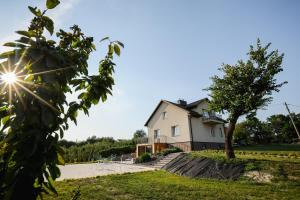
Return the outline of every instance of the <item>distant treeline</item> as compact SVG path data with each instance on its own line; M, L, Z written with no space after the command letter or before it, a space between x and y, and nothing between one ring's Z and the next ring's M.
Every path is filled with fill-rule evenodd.
M69 163L78 162L85 162L98 160L102 158L107 158L113 155L119 156L123 154L127 154L131 153L135 151L135 144L134 140L115 140L110 137L106 137L98 138L95 136L93 136L84 141L78 142L63 140L59 141L60 146L62 146L65 150L65 162Z
M298 136L288 115L277 114L279 115L273 115L268 117L266 121L260 121L258 118L254 117L249 118L242 122L237 124L235 129L233 138L235 143L244 144L244 145L251 144L257 144L280 143L291 143L297 141ZM292 117L299 131L300 131L300 113L296 114L292 113Z

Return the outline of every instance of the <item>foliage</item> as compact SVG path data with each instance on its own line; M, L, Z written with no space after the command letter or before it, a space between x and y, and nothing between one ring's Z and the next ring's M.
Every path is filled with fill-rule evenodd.
M138 157L136 162L139 163L143 163L151 161L151 155L149 153L146 153L142 154L142 155Z
M123 154L127 154L131 153L135 151L135 143L131 140L115 140L112 138L102 137L104 138L99 138L93 137L89 138L85 141L77 142L78 143L66 141L58 141L65 149L65 162L69 163L80 162L86 162L98 160L102 158L108 158L112 156L119 156ZM70 143L74 143L73 145L69 146Z
M55 184L58 190L60 200L69 200L69 192L81 185L81 200L100 199L113 199L118 200L141 199L158 199L186 200L197 199L216 200L214 199L231 200L246 199L250 200L269 199L295 200L300 198L299 189L299 183L291 182L280 183L260 184L255 183L244 180L232 181L224 181L208 179L193 179L176 175L161 170L155 171L117 175L102 176L100 177L75 180L61 181ZM47 196L47 199L51 200L58 199L55 197ZM235 189L228 189L228 187L233 188Z
M141 130L136 130L133 136L133 138L134 140L140 138L146 137L146 132L144 130L140 129Z
M237 64L235 65L224 64L219 70L224 73L222 77L216 76L212 77L212 85L208 88L206 90L210 91L210 95L211 99L210 104L210 109L219 112L227 111L229 115L228 116L229 125L225 135L225 146L227 158L233 158L235 157L232 145L232 135L235 128L235 125L239 117L244 115L253 116L257 110L265 106L272 101L272 97L271 96L273 92L278 92L280 87L287 82L277 83L275 76L283 70L281 66L284 54L279 55L278 50L268 52L268 49L272 43L267 44L266 46L262 46L260 41L258 38L256 48L250 45L249 58L247 61L239 60Z
M107 38L104 39L109 41L108 51L104 59L100 61L97 75L88 75L88 59L91 52L95 51L95 45L92 37L87 37L77 25L72 26L69 32L61 29L57 32L55 40L48 40L45 36L45 29L52 35L54 34L54 22L45 13L59 4L59 0L47 0L47 10L43 11L37 8L29 7L30 11L34 16L27 31L16 31L21 37L14 42L8 42L3 46L12 47L11 51L0 54L1 63L0 72L4 73L8 71L17 73L18 80L14 85L1 84L0 103L0 118L1 122L0 133L6 135L0 144L0 199L35 199L45 193L56 192L52 182L61 175L57 164L64 164L64 151L58 144L58 139L63 137L64 131L68 129L70 120L76 124L77 113L82 110L86 115L92 105L97 105L100 99L103 103L112 92L114 67L113 58L114 54L120 55L120 48L124 45L117 41L111 41ZM76 101L68 102L65 95L75 90L80 93Z
M270 130L274 136L274 141L282 143L284 142L286 143L290 143L292 142L294 138L298 138L298 137L294 128L288 115L282 115L278 114L280 115L273 115L268 118L266 122L267 124L270 128ZM294 121L296 126L300 129L300 113L296 114L295 113L291 113L291 115Z
M279 161L283 161L295 163L300 163L300 155L299 151L283 151L279 150L279 151L274 150L270 151L245 150L236 150L236 158L225 160L224 151L222 150L204 150L200 151L195 151L190 153L190 156L195 157L205 157L212 158L216 160L224 161L229 162L242 162L252 160L258 160ZM298 148L300 148L300 145L298 145Z
M183 152L181 151L183 150L177 147L172 147L174 148L169 148L165 149L160 153L165 156L171 153Z
M249 144L265 144L273 142L286 143L291 143L295 137L297 139L297 135L292 124L288 115L277 114L279 115L273 115L268 118L265 122L261 121L255 117L249 118L242 122L237 124L233 136L233 142L246 145ZM296 126L300 129L300 114L296 114L292 113L292 116L295 122Z

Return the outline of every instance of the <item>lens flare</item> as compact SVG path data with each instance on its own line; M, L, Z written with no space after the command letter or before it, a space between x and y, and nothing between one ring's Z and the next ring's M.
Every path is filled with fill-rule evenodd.
M10 84L10 85L15 83L17 81L17 77L15 73L13 72L7 72L9 73L5 73L1 75L0 76L0 80L1 80L5 83Z

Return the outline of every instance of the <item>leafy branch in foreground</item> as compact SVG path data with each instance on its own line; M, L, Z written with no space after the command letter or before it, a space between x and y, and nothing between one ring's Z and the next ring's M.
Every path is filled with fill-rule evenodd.
M113 75L115 65L113 61L114 54L120 55L120 50L124 45L118 41L109 42L107 55L99 63L98 75L88 75L88 61L90 53L96 50L92 37L87 37L77 25L72 26L69 31L60 30L56 33L57 41L47 39L44 34L46 29L52 36L54 32L54 22L46 14L49 9L53 9L59 4L59 0L47 0L47 10L43 11L37 8L29 7L34 16L27 31L16 31L21 37L14 42L8 42L3 46L12 47L11 51L0 54L1 63L0 68L0 74L13 73L16 77L16 81L10 84L0 81L0 132L4 137L0 144L0 199L36 199L39 195L42 199L42 194L52 192L57 193L52 182L61 175L57 164L64 165L64 151L58 144L59 138L63 138L64 132L68 129L70 120L76 123L77 113L82 110L86 115L92 105L98 104L99 100L106 101L108 95L112 95L112 87L114 83ZM76 101L68 102L65 95L75 90L80 93Z

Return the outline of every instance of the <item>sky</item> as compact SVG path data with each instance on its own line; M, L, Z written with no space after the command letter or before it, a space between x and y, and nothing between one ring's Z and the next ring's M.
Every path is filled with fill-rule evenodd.
M55 9L47 12L55 21L55 29L67 29L74 24L78 24L86 35L94 36L97 48L96 52L91 55L89 62L89 74L97 73L98 63L105 55L107 44L99 42L101 38L108 36L112 39L121 41L126 45L120 57L115 59L116 67L114 92L105 103L101 103L91 108L89 117L80 112L78 119L78 125L71 124L70 128L65 134L65 139L79 141L94 135L98 137L113 137L117 139L131 138L136 129L145 129L144 124L161 99L176 101L180 98L185 99L188 103L207 97L208 93L202 90L211 84L210 76L221 74L218 70L222 63L234 64L240 59L247 59L247 53L251 44L255 44L258 36L264 45L272 41L271 49L277 49L286 55L282 64L284 71L277 76L278 82L289 81L282 87L280 92L273 94L273 102L263 110L258 111L258 117L264 121L269 115L281 113L287 114L283 102L289 102L291 111L300 113L300 77L300 1L270 0L235 1L231 0L126 0L61 0L61 4ZM0 38L0 44L14 40L16 36L13 31L26 29L32 16L26 7L30 5L45 9L45 0L10 0L1 3L0 12L1 21ZM68 99L75 99L74 95L69 95ZM5 47L0 47L0 52L4 51Z

